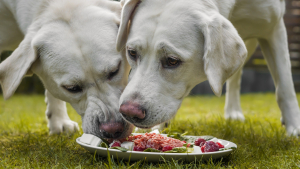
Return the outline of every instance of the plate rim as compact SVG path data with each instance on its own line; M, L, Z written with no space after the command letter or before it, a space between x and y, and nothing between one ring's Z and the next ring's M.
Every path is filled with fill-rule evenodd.
M227 153L233 151L233 149L224 150L220 151L211 152L199 153L173 153L155 152L150 152L132 151L122 152L122 151L115 149L106 148L102 147L98 147L89 145L82 142L80 140L81 137L78 137L77 139L76 137L76 141L79 145L90 148L103 151L107 151L121 153L127 154L125 153L132 154L137 154L146 155L144 154L153 155L160 155L174 156L191 155L209 155L218 154ZM220 139L216 138L221 141L226 141L234 145L230 147L233 147L237 148L237 145L234 143L230 141L222 139ZM192 136L195 137L202 137L200 136ZM190 136L192 135L188 135L186 136Z

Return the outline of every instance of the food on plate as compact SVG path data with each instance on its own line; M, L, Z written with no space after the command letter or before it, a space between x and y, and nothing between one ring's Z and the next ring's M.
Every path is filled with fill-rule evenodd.
M224 147L225 146L220 143L220 141L219 143L217 139L212 139L209 141L204 140L206 139L199 138L197 139L196 139L194 143L196 147L197 146L201 147L201 151L204 153L206 152L210 152L219 151L221 148L221 151Z
M100 144L101 147L109 148L118 149L124 152L130 150L134 151L149 152L155 152L176 153L184 153L189 152L187 153L193 152L192 144L188 143L187 145L186 141L183 141L169 137L160 134L152 133L146 133L144 134L129 136L127 139L115 140L108 145L106 145L103 143Z
M234 149L234 147L229 148L225 148L217 138L210 136L193 137L189 136L183 136L187 133L182 134L178 133L170 135L171 134L165 135L157 133L146 133L144 134L132 135L125 139L116 140L110 141L110 143L106 140L99 138L90 134L83 134L79 141L94 146L98 146L106 148L117 149L123 152L131 151L150 152L173 153L205 153L210 152L221 151L229 149Z
M217 142L217 143L219 146L219 148L224 148L224 145L220 144L222 143Z
M97 146L101 144L102 140L99 138L91 134L85 134L85 133L81 136L80 141L82 142L89 145L93 146Z
M204 152L210 152L219 151L219 145L216 143L212 141L208 141L201 147L201 151Z
M206 140L202 138L199 138L194 142L195 146L200 146L200 147L204 145L206 141Z
M121 147L121 142L117 140L114 140L110 145L110 147Z
M133 149L134 143L129 141L124 141L123 143L122 141L121 147L123 147L129 150L132 150Z
M184 147L182 146L186 143L180 140L164 136L160 134L151 133L147 133L143 135L141 135L129 136L129 140L132 140L134 143L134 151L143 151L147 149L147 148L151 148L165 152L171 150L176 147Z

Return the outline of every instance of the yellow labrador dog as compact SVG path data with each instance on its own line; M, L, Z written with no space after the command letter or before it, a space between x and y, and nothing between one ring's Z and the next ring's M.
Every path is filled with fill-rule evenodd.
M225 119L231 119L244 120L240 104L240 80L244 63L254 52L258 44L260 45L275 83L278 104L282 113L282 123L284 121L288 135L300 135L300 113L293 85L287 41L286 29L283 20L283 16L285 12L285 0L141 0L124 0L125 5L122 10L120 30L117 39L117 50L126 49L128 61L132 68L129 83L120 98L120 111L125 119L136 126L142 128L149 128L169 120L175 115L184 97L188 95L191 89L199 83L208 80L212 89L217 96L221 95L223 83L227 82L227 87L225 113Z
M127 82L129 67L124 53L117 52L115 48L120 19L121 7L120 2L116 2L104 0L0 0L0 53L4 50L15 50L10 56L0 64L0 80L3 92L4 98L8 98L14 93L24 76L30 74L34 73L39 76L46 89L46 99L47 107L46 114L48 121L48 126L51 134L66 132L75 132L78 128L78 123L71 121L67 113L66 106L64 101L69 102L72 106L82 118L82 127L84 132L105 138L120 138L127 137L132 131L133 125L123 120L119 112L119 98Z

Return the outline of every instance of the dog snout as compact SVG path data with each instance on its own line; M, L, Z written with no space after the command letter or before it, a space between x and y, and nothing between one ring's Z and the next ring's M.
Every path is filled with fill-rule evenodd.
M120 108L119 112L126 118L130 118L136 121L141 120L143 120L145 118L146 114L145 108L144 110L138 103L131 102L127 102L123 104L120 107Z
M112 122L110 123L106 123L100 124L99 128L101 132L105 138L110 138L114 139L120 137L122 134L124 130L124 123L118 122Z

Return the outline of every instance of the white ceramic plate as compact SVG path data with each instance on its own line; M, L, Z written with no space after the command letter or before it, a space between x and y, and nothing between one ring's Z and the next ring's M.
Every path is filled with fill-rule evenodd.
M77 143L90 152L94 154L95 152L99 155L103 157L107 157L108 155L108 151L113 158L121 160L132 161L144 160L145 159L150 162L156 162L166 160L173 160L171 159L178 160L189 161L193 161L197 159L207 160L211 158L213 159L217 159L228 155L234 150L230 149L221 151L211 152L202 153L201 151L196 153L166 153L146 152L132 151L122 152L119 150L113 149L109 149L101 147L92 146L81 142L80 137L76 139ZM226 140L218 139L218 143L219 142L224 145L225 149L226 148L234 147L237 148L236 144ZM202 137L204 136L187 136L185 137L197 138Z

